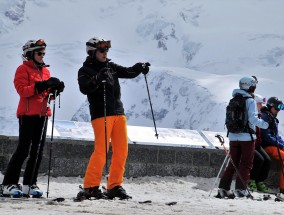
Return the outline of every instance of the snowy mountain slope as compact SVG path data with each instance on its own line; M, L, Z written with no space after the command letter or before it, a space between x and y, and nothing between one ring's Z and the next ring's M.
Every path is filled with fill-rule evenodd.
M175 72L170 70L166 71L160 70L161 71L156 71L152 74L147 76L147 79L156 122L159 127L183 128L203 130L210 130L213 125L215 129L221 130L224 126L224 118L220 120L218 115L214 113L222 111L224 116L224 104L216 102L215 96L212 95L208 90L199 84L196 80L172 75ZM122 99L124 103L125 112L128 119L128 124L133 125L148 126L152 126L153 122L144 76L140 75L136 79L128 80L122 80L120 85L123 85L122 94ZM81 106L79 111L73 116L72 120L79 121L90 121L89 111L87 102ZM194 73L195 71L186 70L189 73Z
M111 0L107 1L97 0L52 0L48 1L38 0L8 0L0 2L0 48L0 68L2 77L0 81L0 107L6 107L14 113L18 102L18 96L13 85L13 78L16 67L21 63L21 47L30 38L44 38L47 42L47 53L45 57L45 62L50 65L51 74L65 81L66 88L61 99L61 108L56 111L56 119L81 119L88 120L88 108L81 106L87 98L79 92L77 81L77 72L85 58L85 42L95 34L112 40L112 48L109 53L109 57L116 63L127 66L131 66L135 63L148 61L152 63L151 71L148 76L153 105L159 127L180 127L196 129L212 129L223 130L225 104L231 96L231 91L238 86L237 81L244 75L256 75L260 81L257 92L267 97L274 96L281 96L283 78L284 42L284 30L282 26L284 2L275 0L241 0L237 1L229 0L212 1L208 0L193 1L183 0L174 1L168 0L159 1L143 0ZM152 126L144 80L142 75L135 80L121 81L124 105L130 124ZM280 121L284 122L282 114L280 112ZM4 117L5 113L0 111L0 116ZM138 93L133 96L132 91Z

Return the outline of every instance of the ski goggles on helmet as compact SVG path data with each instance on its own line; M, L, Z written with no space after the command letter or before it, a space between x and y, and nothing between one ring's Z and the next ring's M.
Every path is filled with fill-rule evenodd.
M284 104L280 104L276 107L275 108L274 106L275 110L280 111L280 110L284 110Z
M36 41L35 46L43 46L41 45L46 46L46 44L44 40L42 39L40 39Z
M37 40L34 44L33 42L30 46L30 47L34 47L41 46L39 47L44 46L46 47L46 44L44 40L42 39Z
M111 48L111 41L100 41L96 43L93 43L87 42L86 45L94 48L101 49L107 49Z
M44 40L42 39L40 39L36 41L31 40L26 43L23 47L23 51L27 51L25 50L31 51L36 49L37 47L42 48L46 47L46 44Z

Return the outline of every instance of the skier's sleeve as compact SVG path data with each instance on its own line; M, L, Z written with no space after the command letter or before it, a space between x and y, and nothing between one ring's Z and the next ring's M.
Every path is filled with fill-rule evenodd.
M21 97L30 97L34 95L35 95L35 83L30 83L28 75L29 75L27 71L26 71L24 67L20 66L19 66L16 71L14 79L14 85L16 90Z
M269 127L268 129L261 129L261 132L262 142L266 142L269 145L278 147L276 146L280 145L278 146L282 149L284 147L284 143L282 139L278 134L276 135L273 133L275 132L271 130L273 129ZM263 115L262 113L262 118L264 121L268 123L269 119L269 116L265 113ZM278 133L277 131L276 133ZM275 126L276 128L276 125Z
M78 72L78 82L80 91L85 95L92 93L93 93L98 89L99 85L100 84L96 82L96 76L91 74L87 72L85 68L82 67Z
M284 148L284 142L281 136L278 135L278 139L277 137L279 148L282 149Z
M268 123L258 117L258 113L257 108L255 101L251 98L248 98L246 102L248 109L248 119L251 124L263 129L269 128L268 127Z
M112 63L112 65L113 69L117 72L118 78L122 78L129 79L137 77L141 72L140 70L136 70L134 66L132 67L124 67L117 64Z

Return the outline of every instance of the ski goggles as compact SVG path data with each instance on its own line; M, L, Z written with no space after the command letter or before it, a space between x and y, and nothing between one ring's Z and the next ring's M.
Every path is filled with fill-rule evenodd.
M44 46L46 46L46 44L44 40L42 39L37 40L34 44L33 42L30 46L31 47Z
M100 49L104 49L108 48L107 49L111 48L111 42L110 40L108 41L102 41L95 43L93 43L87 42L86 45L94 48Z
M40 39L36 41L32 40L31 40L24 45L23 47L23 51L32 51L38 48L45 48L46 46L46 44L44 40L42 39Z
M280 111L280 110L284 110L284 104L279 104L276 108L275 106L275 110Z

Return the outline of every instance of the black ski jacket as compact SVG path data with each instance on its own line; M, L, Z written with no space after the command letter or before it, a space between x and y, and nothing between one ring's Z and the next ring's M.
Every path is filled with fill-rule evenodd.
M135 78L142 72L133 70L134 67L124 67L108 61L110 61L109 59L105 62L100 62L93 58L87 57L83 65L78 72L78 82L80 90L83 94L87 95L90 110L91 120L102 117L104 117L104 94L103 83L97 81L97 76L100 71L104 68L109 68L109 74L112 78L112 81L106 83L106 116L120 115L124 115L124 111L123 104L121 101L121 91L119 82L118 78Z

